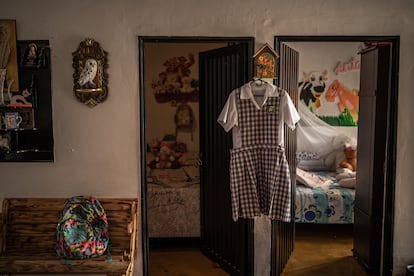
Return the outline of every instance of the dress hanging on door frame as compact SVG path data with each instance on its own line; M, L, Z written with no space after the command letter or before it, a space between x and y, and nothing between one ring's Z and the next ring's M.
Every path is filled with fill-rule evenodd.
M225 131L232 129L233 141L233 147L230 153L230 183L233 221L237 221L240 218L253 218L263 214L274 220L279 220L287 222L291 221L291 186L289 169L285 154L283 139L283 122L293 130L300 118L287 92L284 90L266 82L257 83L252 81L232 91L218 119Z

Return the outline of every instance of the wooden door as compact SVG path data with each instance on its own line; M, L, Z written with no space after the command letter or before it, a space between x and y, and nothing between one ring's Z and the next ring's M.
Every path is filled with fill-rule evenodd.
M231 133L226 133L216 121L231 91L248 81L251 77L251 56L246 43L235 45L206 52L200 53L200 136L202 161L201 172L201 229L202 251L232 275L252 275L253 267L253 240L252 221L241 219L234 223L232 219L229 168L229 151L232 146L232 138Z
M291 177L291 222L287 223L279 221L272 221L271 246L271 275L281 275L281 274L291 255L294 249L295 231L295 217L294 213L295 191L296 157L295 158L296 148L296 133L285 126L284 129L284 140L287 160L289 164L289 168ZM280 54L279 75L279 86L288 92L296 108L298 105L298 70L299 53L285 44L281 44Z
M386 173L385 168L387 146L386 142L388 127L388 101L391 75L390 70L390 62L391 50L390 46L382 46L377 48L369 49L361 54L361 65L359 103L360 108L359 115L357 169L357 177L354 216L354 254L366 268L368 271L377 273L380 271L382 231L383 227L384 189Z

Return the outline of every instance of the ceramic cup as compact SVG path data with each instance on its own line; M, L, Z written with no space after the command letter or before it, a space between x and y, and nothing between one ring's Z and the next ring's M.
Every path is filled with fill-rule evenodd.
M3 117L3 118L5 129L14 129L19 128L20 123L22 122L22 118L19 114L18 112L6 112Z

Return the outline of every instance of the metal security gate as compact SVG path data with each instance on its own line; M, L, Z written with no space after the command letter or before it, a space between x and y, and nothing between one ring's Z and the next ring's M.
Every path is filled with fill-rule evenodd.
M290 223L278 221L272 221L271 258L271 275L281 275L281 274L291 255L294 249L295 233L294 215L295 189L296 160L295 156L296 150L296 132L292 131L285 124L284 129L284 140L286 151L286 155L289 167L291 178L291 205L292 219ZM280 70L279 77L279 87L287 90L296 108L298 103L298 67L299 53L286 45L282 43L279 55L280 53L280 62L279 66Z
M216 121L231 91L248 81L251 75L251 61L246 43L200 53L200 109L201 151L203 164L201 168L201 229L202 251L232 275L253 275L253 265L253 225L252 221L241 219L234 223L232 219L229 168L229 151L232 144L231 133L226 133Z

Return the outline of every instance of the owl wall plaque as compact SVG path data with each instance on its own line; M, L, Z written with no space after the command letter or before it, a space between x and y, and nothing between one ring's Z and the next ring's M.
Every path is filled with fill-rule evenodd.
M79 101L91 107L93 107L102 102L105 101L108 95L108 89L107 85L108 81L108 74L105 72L108 66L107 61L107 57L108 53L102 49L99 43L90 38L87 38L79 44L79 48L74 52L72 53L73 57L73 67L75 71L73 75L74 81L74 94Z

